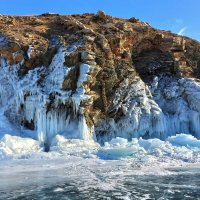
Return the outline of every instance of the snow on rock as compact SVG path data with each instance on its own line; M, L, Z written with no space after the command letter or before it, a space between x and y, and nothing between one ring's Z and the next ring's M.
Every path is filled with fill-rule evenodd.
M111 122L108 132L112 132L114 137L121 137L130 139L134 137L146 136L153 137L163 138L167 136L167 134L165 131L166 128L165 117L161 109L157 103L152 97L150 91L143 81L140 79L129 85L129 81L128 79L124 81L116 92L113 102L113 106L115 110L123 109L124 117L120 118L117 122ZM105 136L97 139L101 141L105 141L110 139ZM107 126L106 122L103 122L101 126ZM121 102L123 98L123 104Z
M186 78L178 79L168 76L156 76L149 85L145 83L138 77L132 82L128 79L124 79L115 93L113 97L113 110L117 111L121 109L123 116L117 120L110 118L99 120L95 127L88 128L84 115L84 109L80 106L82 101L90 98L85 92L83 84L87 79L90 68L88 64L80 63L80 71L75 92L67 91L62 89L62 85L65 78L68 74L69 70L65 65L65 56L70 54L77 48L77 44L68 48L60 47L57 52L48 68L43 67L39 67L29 71L24 77L20 78L17 74L21 64L11 66L3 59L0 60L0 84L0 104L4 108L6 116L15 124L18 124L18 128L26 123L34 129L40 142L50 145L55 135L61 134L68 138L91 140L95 138L90 134L95 131L98 142L103 143L117 137L121 137L129 139L142 137L149 138L158 138L165 139L169 136L172 136L181 133L191 134L198 138L200 137L200 112L199 108L200 90L200 84L193 79ZM70 101L73 103L73 113L65 108L65 104ZM101 132L108 133L102 135Z
M48 67L40 66L30 70L22 77L18 76L18 71L23 63L15 64L11 66L5 59L0 58L0 104L3 108L5 114L12 123L18 126L18 129L25 127L35 131L33 138L38 137L38 140L45 145L50 146L55 136L59 134L71 139L76 139L91 140L95 138L91 133L95 132L97 140L101 143L103 143L117 137L122 137L128 139L143 137L144 138L159 138L164 140L168 137L181 133L191 134L200 139L200 85L195 79L183 78L178 78L174 76L162 75L158 75L154 77L147 83L142 80L138 75L134 76L134 80L125 77L119 84L112 98L107 99L105 94L104 104L112 102L108 109L114 113L114 118L110 117L108 113L104 113L102 119L95 118L92 112L94 127L88 127L84 114L84 109L81 103L91 98L91 102L92 107L88 108L88 112L95 108L92 104L99 94L95 95L91 88L90 92L94 97L85 94L85 84L94 64L93 57L88 54L82 55L83 59L79 66L74 90L63 90L63 83L65 79L69 74L70 67L65 66L66 56L76 53L77 48L81 46L81 42L77 42L67 47L60 46L57 51ZM104 93L103 89L97 83L98 93ZM27 53L30 59L31 53L31 45ZM87 87L91 87L92 83L88 83Z
M58 51L53 58L53 59L49 67L49 69L47 77L45 81L45 89L44 87L46 93L57 92L58 90L58 92L62 89L62 85L64 80L64 77L67 76L69 70L64 64L65 60L65 56L67 53L65 49L66 48L60 47Z
M200 107L199 103L200 95L200 84L193 79L186 78L178 79L166 76L161 76L153 79L152 84L147 85L140 79L131 84L130 85L128 79L121 83L120 87L116 91L113 101L113 110L117 110L121 109L123 113L123 117L122 117L116 121L108 119L100 121L98 127L95 129L97 133L97 139L102 143L110 140L114 137L121 137L129 139L129 140L134 137L157 138L165 139L170 136L180 133L193 134L196 138L200 138ZM99 132L105 132L110 133L102 136Z
M2 32L0 36L0 105L4 110L5 115L18 129L31 129L40 142L49 147L57 133L69 138L89 140L95 138L90 135L95 132L98 142L103 143L117 137L122 137L130 140L134 138L159 138L164 140L168 137L181 133L191 134L200 139L200 87L197 70L200 59L198 50L200 46L198 42L163 31L157 30L147 24L134 19L115 19L99 11L98 15L94 14L63 16L51 16L52 20L48 20L48 16L37 16L21 18L3 16L2 20L12 24L8 30L7 23L2 23ZM20 24L21 29L17 35L16 30ZM26 30L28 25L29 32L24 35L24 30ZM32 28L34 20L34 25L43 27ZM185 77L196 77L194 79ZM49 34L44 34L45 30Z
M67 47L60 47L54 56L50 65L46 68L40 66L34 69L28 71L26 75L22 77L18 77L18 71L20 67L20 64L10 66L3 58L0 61L0 103L4 108L6 116L15 124L19 127L26 124L36 131L39 141L49 146L55 135L59 134L63 134L67 137L74 138L88 139L92 138L90 129L88 128L84 118L83 113L78 113L81 101L84 99L88 98L84 93L83 82L87 80L87 74L89 71L89 65L85 64L80 64L80 76L77 85L77 91L72 95L71 91L62 90L63 83L65 78L68 74L69 68L65 64L65 56L74 52L82 43L77 42L72 45ZM66 103L72 101L73 105L74 115L65 107Z
M79 78L77 84L77 88L81 87L83 83L83 82L87 80L87 75L89 72L90 66L87 64L81 64L80 67L80 73Z
M0 35L0 46L3 46L7 44L8 42L8 38L1 34Z
M73 109L74 114L77 115L78 111L82 112L81 111L81 109L83 109L82 107L79 111L81 101L85 100L89 98L86 94L85 96L85 90L83 86L83 84L87 79L90 67L88 64L86 64L82 63L81 65L80 63L79 72L79 77L77 83L77 87L76 92L72 95Z
M27 51L27 53L29 60L31 58L32 50L33 52L33 47L31 46L30 45Z

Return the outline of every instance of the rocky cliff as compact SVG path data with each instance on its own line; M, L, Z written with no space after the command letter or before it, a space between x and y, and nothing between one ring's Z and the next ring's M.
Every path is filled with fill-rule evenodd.
M180 133L189 133L200 139L200 42L174 34L168 31L158 30L145 23L134 18L124 19L109 16L100 10L97 14L89 14L65 16L48 13L38 16L0 16L0 104L9 120L14 124L34 131L38 138L48 149L56 134L61 134L70 138L80 138L88 140L94 138L101 142L117 136L128 138L144 136L144 138L157 137L164 139L168 136Z

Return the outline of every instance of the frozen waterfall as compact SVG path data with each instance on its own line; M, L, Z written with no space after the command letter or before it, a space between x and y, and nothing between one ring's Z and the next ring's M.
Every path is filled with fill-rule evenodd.
M84 93L84 89L82 83L87 80L87 74L89 71L89 65L85 64L80 65L80 75L77 84L77 89L75 93L68 91L62 89L62 84L70 69L64 65L65 60L65 56L76 50L77 46L75 46L68 48L60 47L57 53L53 58L49 68L39 67L29 71L26 75L20 78L17 74L21 64L14 65L10 66L8 62L1 57L0 64L0 103L5 114L9 119L10 121L19 127L27 127L35 132L36 136L40 142L47 146L47 150L52 143L54 137L58 134L64 135L68 138L77 138L85 140L92 140L92 128L88 127L85 120L83 108L80 107L81 101L88 98ZM73 104L71 109L65 105L70 102Z
M163 75L159 77L155 77L153 81L148 85L146 84L140 79L130 84L128 79L124 80L115 94L113 102L113 110L120 110L123 112L123 116L119 120L108 119L100 121L99 125L96 129L97 139L102 143L110 140L114 137L121 137L129 139L142 137L147 138L155 138L166 139L167 137L182 133L194 135L196 138L200 138L200 107L199 103L200 93L200 84L193 79L189 78L185 78L177 79L173 77ZM103 136L100 132L106 133Z

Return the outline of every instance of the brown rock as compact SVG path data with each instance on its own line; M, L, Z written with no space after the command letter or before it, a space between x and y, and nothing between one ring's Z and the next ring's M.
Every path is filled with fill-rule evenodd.
M90 14L63 16L56 14L47 13L40 16L19 17L15 16L11 17L5 16L0 16L0 28L1 32L0 39L0 55L7 60L10 65L20 63L24 60L19 71L19 75L24 75L30 69L42 66L48 67L57 51L60 46L68 46L79 43L81 45L73 52L65 57L65 66L69 68L69 72L64 81L62 86L63 90L69 90L76 91L77 83L80 74L79 67L81 63L86 63L90 65L90 70L88 74L88 79L84 82L83 86L86 92L91 96L90 100L84 102L86 113L88 123L95 123L99 120L108 117L114 94L119 87L127 80L131 83L141 78L146 83L155 76L166 74L173 77L185 77L200 78L200 43L191 39L177 35L167 31L157 30L153 28L148 24L140 21L134 17L127 20L109 16L100 10L97 14ZM33 50L31 58L28 58L27 53L29 46L32 46ZM120 118L123 114L123 109L121 108L115 112L118 113L116 118ZM66 102L67 106L70 107L72 103ZM6 40L1 39L2 33ZM30 127L34 125L26 123ZM42 79L37 82L42 83Z

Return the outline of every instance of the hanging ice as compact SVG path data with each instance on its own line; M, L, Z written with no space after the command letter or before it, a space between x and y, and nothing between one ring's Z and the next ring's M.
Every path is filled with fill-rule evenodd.
M72 96L70 91L66 91L62 89L63 82L68 73L69 68L64 65L65 61L65 56L73 52L77 48L76 43L74 46L65 48L60 46L57 53L53 58L49 68L39 67L29 71L24 77L20 79L17 74L17 72L20 66L18 65L9 66L5 60L1 58L0 79L0 100L1 106L4 106L8 116L11 120L16 120L17 115L17 124L34 128L38 136L39 141L47 145L50 145L55 135L60 134L64 135L67 137L72 138L91 139L91 130L89 130L85 121L83 113L78 113L81 102L83 99L87 98L84 93L83 82L87 80L87 74L89 71L89 65L83 64L80 65L80 76L78 80L76 93ZM69 110L64 104L71 101L73 104L73 109L74 113ZM9 98L10 102L7 102Z
M63 82L67 76L70 69L64 65L66 56L76 51L77 43L69 47L60 47L48 67L40 67L31 70L23 77L19 78L18 73L21 63L10 66L5 59L0 58L0 103L9 119L20 127L33 129L41 142L50 145L55 135L60 134L70 138L80 138L86 140L92 139L91 134L94 128L88 127L84 115L84 108L82 108L82 102L87 100L90 97L85 94L85 90L90 71L90 65L82 62L79 67L79 76L76 83L76 88L73 92L68 90L62 90ZM111 140L114 137L132 138L141 136L147 138L155 137L164 139L168 136L174 135L180 133L192 134L200 139L200 85L195 80L186 78L178 79L165 75L154 77L151 83L146 84L137 76L133 82L126 78L121 82L112 99L112 111L116 113L119 112L122 116L118 119L111 118L99 120L95 126L95 132L99 141Z
M199 103L200 95L200 85L192 79L183 78L179 80L172 77L164 76L154 78L152 85L147 86L141 79L130 84L125 79L121 84L114 97L113 102L113 109L117 112L120 108L123 112L123 116L115 122L106 120L102 122L96 129L97 136L99 141L102 142L112 139L112 137L121 137L130 139L134 137L157 138L165 139L169 136L175 135L181 133L191 134L200 139L200 107ZM100 132L106 132L110 134L101 135ZM123 98L123 104L121 103Z

